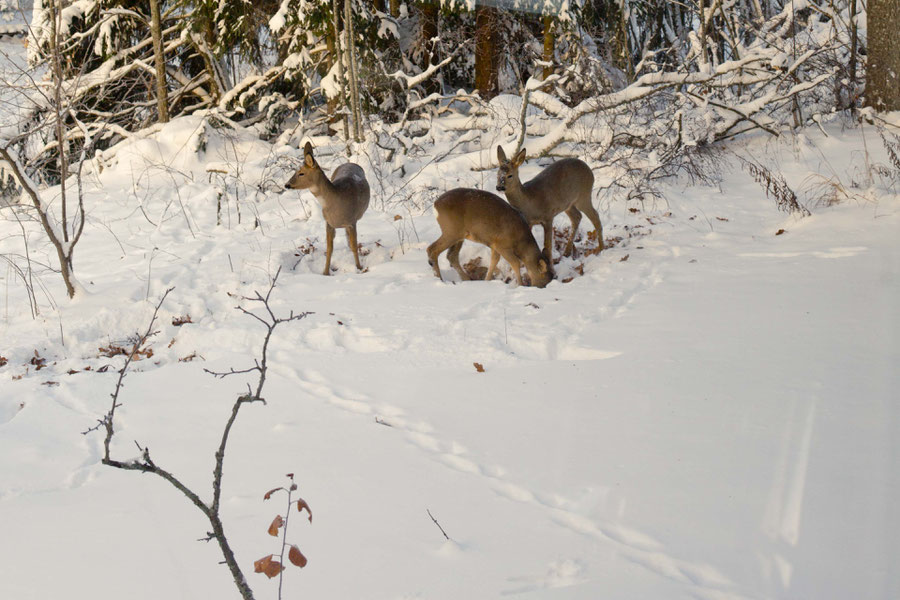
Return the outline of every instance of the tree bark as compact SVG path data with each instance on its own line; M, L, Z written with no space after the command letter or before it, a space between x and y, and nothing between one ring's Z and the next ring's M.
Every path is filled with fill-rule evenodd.
M555 42L556 38L555 31L555 17L548 15L543 17L543 47L542 62L547 63L543 68L542 75L542 79L545 80L552 74L553 70L552 64L555 51Z
M338 0L333 0L333 19L334 43L334 60L337 60L339 85L341 94L340 103L345 109L348 107L344 69L344 60L341 45L339 26L341 12L339 8ZM346 110L342 116L344 137L349 142L349 128Z
M360 102L357 67L356 45L356 39L353 21L353 16L351 0L345 0L345 31L347 35L347 59L348 67L347 71L349 78L350 86L350 99L351 109L353 113L353 127L354 141L358 142L362 142L361 127L362 114Z
M900 110L900 46L895 39L900 29L900 0L869 0L868 5L867 25L868 37L866 80L866 105L878 111L889 111Z
M498 56L496 45L496 34L498 15L496 7L478 6L476 10L475 71L475 87L483 99L489 100L499 93Z
M159 122L165 123L169 121L167 87L166 80L165 59L163 51L161 22L159 0L149 0L151 16L151 32L153 43L153 47L156 76L156 94Z
M422 63L420 66L423 70L427 69L430 64L437 64L440 60L436 48L436 44L431 40L438 35L438 22L440 6L436 0L425 0L420 3L421 42L423 50L422 57ZM440 83L435 79L430 79L423 84L427 92L430 93L440 92Z

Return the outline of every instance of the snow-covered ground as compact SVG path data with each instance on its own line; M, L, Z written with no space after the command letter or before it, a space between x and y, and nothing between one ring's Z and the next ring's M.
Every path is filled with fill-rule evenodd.
M285 571L284 597L393 599L526 598L900 598L900 373L900 190L872 170L888 160L875 130L837 119L821 131L779 141L761 137L739 140L729 150L782 172L814 214L806 218L785 215L733 158L722 164L718 189L671 181L664 200L643 206L605 197L598 202L610 249L566 259L557 266L559 277L543 290L496 281L461 282L441 256L444 283L433 277L424 248L440 234L428 204L443 190L463 185L493 190L495 172L460 169L460 160L409 159L404 177L360 154L373 188L372 205L358 226L366 272L357 274L342 231L336 238L333 277L322 277L325 225L310 193L280 190L301 154L238 134L220 135L192 117L115 148L87 178L88 225L75 251L75 272L84 291L68 302L57 274L38 274L39 317L31 318L22 281L1 268L0 353L7 361L0 373L0 599L238 598L215 544L198 541L210 527L197 509L160 478L103 467L101 434L81 435L107 411L122 357L103 357L99 348L123 344L146 324L163 290L175 286L162 308L152 357L135 363L122 391L112 454L122 460L137 456L136 441L209 502L213 456L236 395L246 391L246 376L216 379L203 372L247 368L259 353L264 328L233 308L282 270L272 303L278 313L313 311L311 316L275 330L264 404L247 405L237 419L226 458L223 509L227 534L258 598L275 598L278 584L252 572L253 561L281 547L265 530L283 503L262 498L292 471L315 519L292 519L287 537L310 559L306 569ZM6 208L0 215L0 255L23 252L20 225ZM55 262L34 223L25 223L34 263ZM342 160L323 137L314 140L328 172ZM462 262L489 253L467 242ZM521 169L526 179L541 168L532 160Z

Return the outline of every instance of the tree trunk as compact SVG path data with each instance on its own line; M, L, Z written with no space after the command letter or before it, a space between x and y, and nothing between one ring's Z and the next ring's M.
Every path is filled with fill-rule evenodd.
M421 69L427 69L430 64L437 64L440 59L437 55L435 43L431 40L438 35L438 22L440 7L436 1L432 0L426 0L420 4L421 42L423 49ZM441 91L441 86L439 81L436 79L430 79L423 84L426 90L429 94Z
M399 17L400 0L390 0L389 5L390 15L395 18Z
M489 100L499 93L498 63L498 55L496 45L496 34L498 15L496 7L477 6L476 11L475 69L475 87L483 99Z
M166 81L165 58L163 53L162 34L159 0L150 0L151 22L151 32L153 43L153 47L156 76L156 94L159 122L165 123L169 121L167 87Z
M542 60L545 64L543 68L542 79L545 80L552 74L553 70L552 64L555 52L555 20L553 16L547 15L543 17L543 25L544 29L543 38L543 49Z
M353 115L353 129L354 141L358 142L362 142L361 129L362 111L361 111L358 81L356 47L356 39L353 21L353 16L351 0L345 0L345 17L344 29L346 34L347 56L347 73L349 78L350 104Z
M626 9L626 0L619 0L619 22L617 28L617 36L621 51L622 67L625 71L628 83L634 81L634 69L629 46L628 33L628 27Z
M866 80L866 105L878 111L887 111L900 110L900 46L895 39L900 29L900 2L896 0L869 0L867 22L868 38Z
M333 0L333 17L334 45L334 60L337 61L340 92L340 103L346 110L347 106L347 98L343 55L342 51L339 27L340 15L338 0ZM345 110L342 117L344 137L346 141L349 141L349 131L348 118Z

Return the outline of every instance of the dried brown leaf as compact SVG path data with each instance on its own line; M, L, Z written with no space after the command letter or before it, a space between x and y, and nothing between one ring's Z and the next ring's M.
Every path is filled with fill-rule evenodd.
M277 561L272 560L268 565L264 572L268 578L272 578L276 577L284 570L284 566Z
M784 229L780 229L774 234L777 236L781 235L785 233L785 231Z
M301 568L305 567L308 562L307 558L303 555L297 546L292 545L289 551L288 557L291 563Z
M473 365L478 373L484 373L485 371L484 367L481 363L475 362L473 362Z
M264 500L266 500L270 499L273 493L279 490L284 489L280 487L279 487L269 490L264 496Z
M0 357L0 367L2 367L8 364L8 360L5 357L1 356Z
M272 561L273 555L271 554L264 557L254 562L254 572L259 573L263 573L267 565Z
M284 522L283 518L279 515L277 515L269 527L268 530L269 535L276 537L279 535L279 529L283 526Z
M312 520L312 516L311 509L307 502L301 498L296 501L297 505L298 512L302 512L305 508L309 516L308 515L308 519L311 524Z
M101 356L109 357L113 357L119 355L126 355L128 354L126 350L120 346L113 344L109 344L111 345L99 347L98 350Z
M39 356L38 352L36 349L34 352L34 356L30 359L29 364L36 366L36 371L46 367L46 359Z
M269 555L254 562L254 572L260 573L264 573L267 577L272 578L277 576L285 569L279 562L273 559L273 555Z

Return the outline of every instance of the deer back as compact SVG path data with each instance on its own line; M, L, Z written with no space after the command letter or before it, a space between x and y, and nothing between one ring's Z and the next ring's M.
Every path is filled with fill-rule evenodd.
M318 198L321 205L326 222L336 228L354 225L361 217L368 207L370 198L370 188L363 169L355 163L346 163L339 166L334 170L329 185L321 186Z
M553 163L542 170L536 177L521 185L521 193L512 195L507 190L507 196L511 203L522 211L528 221L534 223L550 220L556 215L567 210L581 197L590 197L594 179L593 174L587 164L576 158L567 158Z

